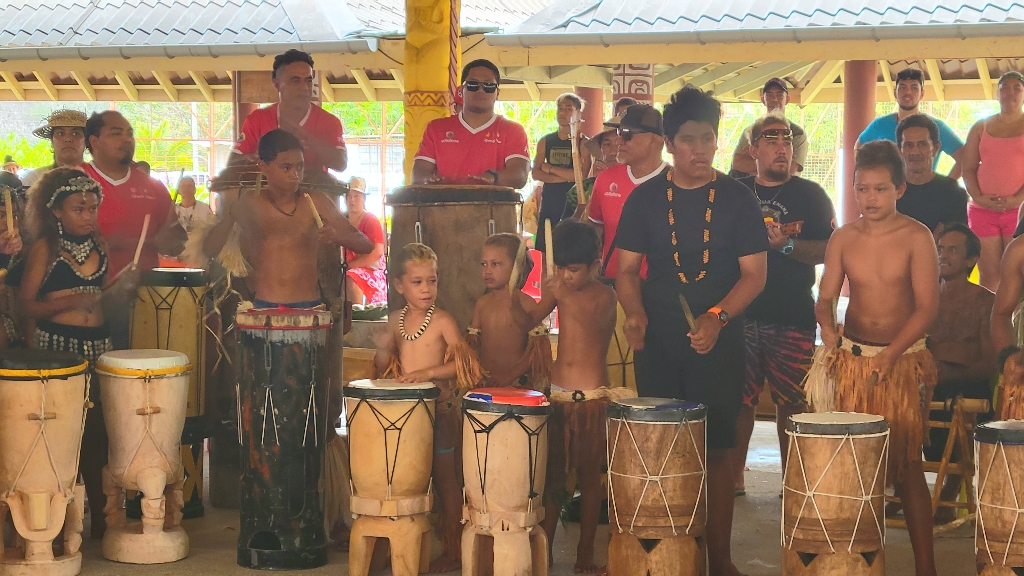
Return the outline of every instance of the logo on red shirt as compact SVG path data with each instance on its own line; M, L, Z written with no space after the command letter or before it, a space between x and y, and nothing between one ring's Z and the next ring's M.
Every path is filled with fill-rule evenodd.
M459 143L459 140L455 138L455 133L452 131L447 131L444 139L440 142L447 143Z
M617 191L619 187L617 182L612 182L609 187L609 195L619 196L618 192Z

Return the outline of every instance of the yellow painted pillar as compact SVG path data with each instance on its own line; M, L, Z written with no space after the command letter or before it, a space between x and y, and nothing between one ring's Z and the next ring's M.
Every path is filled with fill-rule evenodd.
M406 182L411 182L412 167L426 126L432 120L449 116L451 112L452 94L458 83L461 70L459 32L459 0L406 0L406 34L404 68L405 82L404 105L405 174Z

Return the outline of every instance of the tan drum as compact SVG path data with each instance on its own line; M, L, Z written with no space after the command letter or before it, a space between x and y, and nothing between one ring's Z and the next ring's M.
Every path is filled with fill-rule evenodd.
M826 412L794 415L787 421L787 434L790 438L783 481L782 560L782 575L884 575L884 495L889 432L887 423L879 416L854 413Z
M975 461L978 484L976 535L977 564L981 567L980 574L986 576L1012 576L1019 573L1024 566L1024 494L1021 490L1024 485L1024 420L1012 420L984 423L975 428Z
M475 302L485 291L480 278L480 256L483 243L489 235L506 232L517 233L519 229L518 207L523 203L519 193L507 187L460 185L437 185L433 186L408 186L400 188L388 196L387 201L393 213L390 245L394 254L410 243L417 242L431 247L438 256L438 307L452 314L463 332L471 321ZM388 302L391 311L405 307L405 301L394 288L390 265Z
M107 529L103 539L103 554L108 560L137 564L150 564L172 562L187 557L189 546L188 536L180 525L183 496L184 474L181 457L181 434L184 426L191 367L185 353L164 350L124 350L105 353L97 360L96 369L101 381L102 403L109 441L109 459L104 471L104 491L107 496ZM142 521L127 523L124 506L124 490L136 490L142 492Z
M0 352L0 575L70 576L78 574L81 568L82 555L79 551L84 511L85 486L76 485L80 451L89 394L89 382L86 375L88 364L76 354L50 351L17 349ZM13 549L4 550L4 533L8 512L22 544ZM55 558L53 542L63 532L62 553Z
M476 574L479 568L480 536L493 537L493 575L498 576L544 576L548 573L547 536L538 524L544 519L543 495L547 468L548 420L553 410L544 395L537 391L509 388L481 388L468 392L461 402L464 415L462 456L466 498L463 514L465 525L462 542L463 574Z

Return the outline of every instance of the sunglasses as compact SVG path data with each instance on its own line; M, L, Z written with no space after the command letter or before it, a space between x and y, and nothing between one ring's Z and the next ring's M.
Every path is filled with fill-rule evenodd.
M468 81L464 83L465 89L472 92L476 92L482 87L485 93L495 93L499 85L497 83L489 82L485 83L477 81Z
M759 139L765 138L766 139L781 139L789 141L793 140L792 129L787 129L778 128L776 129L768 129L763 131L758 138Z
M639 128L621 128L617 128L616 133L622 141L627 142L631 140L635 135L647 133L654 134L654 132L647 130Z

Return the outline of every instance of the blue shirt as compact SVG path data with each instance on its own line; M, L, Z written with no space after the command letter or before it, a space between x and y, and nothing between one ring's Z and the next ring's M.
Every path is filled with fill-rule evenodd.
M863 145L870 142L880 140L888 140L896 143L896 131L898 123L897 112L881 116L872 121L859 137L859 143ZM939 119L932 118L938 126L941 146L941 152L951 156L965 144L949 126ZM935 155L933 169L937 167L939 162L939 155Z

